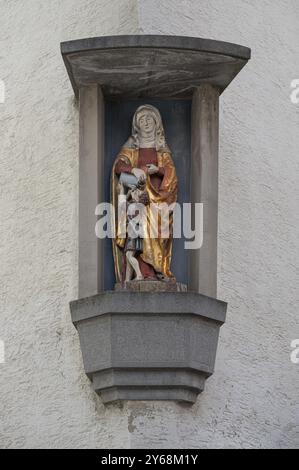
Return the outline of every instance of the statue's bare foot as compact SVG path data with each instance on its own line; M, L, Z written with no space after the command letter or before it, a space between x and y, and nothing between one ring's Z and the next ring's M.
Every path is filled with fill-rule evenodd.
M134 280L135 281L140 281L144 280L144 278L141 274L141 276L136 276Z
M174 277L168 277L161 273L156 273L157 279L162 282L176 282Z
M156 273L157 279L160 281L165 281L169 278L166 278L166 276L164 274L160 273Z

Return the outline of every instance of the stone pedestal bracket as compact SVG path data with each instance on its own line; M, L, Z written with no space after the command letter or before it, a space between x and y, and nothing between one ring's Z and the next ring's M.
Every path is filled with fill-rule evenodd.
M121 400L173 400L194 403L198 394L203 391L206 378L213 374L220 327L225 321L226 303L194 293L170 292L149 293L143 292L106 292L95 296L71 302L72 320L78 330L86 375L91 379L95 391L100 394L105 403Z

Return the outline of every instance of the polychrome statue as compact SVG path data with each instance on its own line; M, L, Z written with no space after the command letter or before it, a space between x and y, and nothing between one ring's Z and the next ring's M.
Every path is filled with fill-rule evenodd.
M167 237L159 224L154 234L151 228L157 214L157 209L162 205L170 207L176 202L178 185L175 167L165 137L161 116L158 109L150 105L143 105L136 110L133 119L131 136L121 149L114 163L112 173L112 200L115 210L113 252L114 257L116 281L120 283L131 281L149 280L162 281L175 280L171 270L173 213L170 209L167 219L168 229ZM136 208L143 206L145 217L141 218L142 230L132 234L127 229L128 223L136 216ZM125 230L121 227L120 220L122 212L117 209L121 195L125 199L126 211L126 219Z

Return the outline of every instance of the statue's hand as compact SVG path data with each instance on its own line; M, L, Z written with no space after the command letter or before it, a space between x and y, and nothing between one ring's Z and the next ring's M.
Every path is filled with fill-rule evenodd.
M151 175L155 174L159 172L159 168L156 165L152 164L148 164L147 167L149 176L150 175Z
M146 180L146 176L145 172L141 169L137 168L133 168L131 171L134 176L139 180L137 181L144 181Z

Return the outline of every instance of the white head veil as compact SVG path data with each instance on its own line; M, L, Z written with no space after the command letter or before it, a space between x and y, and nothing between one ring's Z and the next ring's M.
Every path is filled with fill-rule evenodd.
M139 149L139 127L138 122L140 114L149 113L154 118L156 125L156 133L155 137L156 149L158 151L170 151L165 139L165 135L161 116L159 110L153 106L149 105L141 105L136 111L133 118L132 125L132 134L124 145L125 148L132 148Z

